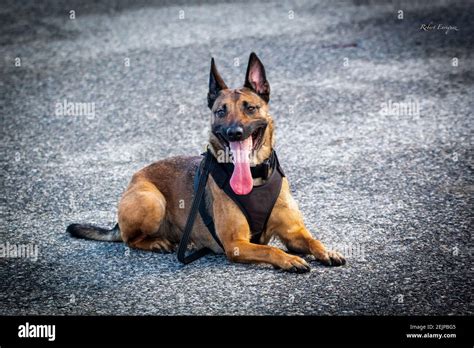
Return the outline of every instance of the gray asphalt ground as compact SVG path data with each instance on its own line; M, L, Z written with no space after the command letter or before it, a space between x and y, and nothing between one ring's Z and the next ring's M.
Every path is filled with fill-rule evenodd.
M231 315L235 314L434 315L472 314L472 253L471 233L473 182L472 170L473 52L474 23L472 1L325 1L211 2L187 3L127 1L97 3L72 1L27 2L9 0L0 4L1 193L0 245L32 244L38 251L37 258L0 257L0 315L45 314L162 314ZM316 237L347 255L348 265L330 269L313 262L310 274L286 274L267 266L232 264L222 255L213 255L183 267L175 256L131 250L121 243L104 243L73 239L64 232L71 222L90 222L110 227L115 223L118 199L135 171L156 160L179 154L199 154L204 147L209 116L206 100L210 56L214 56L227 85L242 86L248 55L254 50L264 62L272 89L271 108L277 127L277 150L307 224ZM55 107L64 101L94 103L95 115L60 115ZM420 112L383 114L383 103L417 102ZM419 30L422 24L456 25L459 31ZM69 10L75 10L76 19L69 19ZM399 9L404 10L403 19L397 19ZM18 56L22 66L14 66Z

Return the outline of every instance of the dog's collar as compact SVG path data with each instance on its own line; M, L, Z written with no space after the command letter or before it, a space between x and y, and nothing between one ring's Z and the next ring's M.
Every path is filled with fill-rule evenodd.
M269 176L272 170L274 170L276 165L274 149L272 151L269 158L265 160L261 163L255 166L251 166L251 170L252 178L261 178L265 181Z

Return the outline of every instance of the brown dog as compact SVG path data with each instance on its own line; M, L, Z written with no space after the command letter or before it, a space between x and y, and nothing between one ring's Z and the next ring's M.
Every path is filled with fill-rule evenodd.
M253 235L247 217L235 202L219 186L211 175L208 180L206 190L206 201L215 226L215 230L224 250L211 235L200 217L196 219L191 237L191 244L197 248L206 247L217 253L224 251L231 261L249 263L267 263L285 270L295 272L306 272L310 270L308 263L301 257L289 254L278 248L267 245L272 236L277 236L291 252L314 255L315 259L326 265L338 266L346 263L344 257L336 251L328 251L320 241L315 239L306 228L297 205L291 195L287 179L283 177L275 202L265 222L265 228L255 241L251 239ZM180 157L166 159L153 163L133 175L131 182L120 200L118 212L118 225L109 230L90 225L72 224L67 229L73 236L104 241L123 241L131 247L145 250L168 252L174 251L181 238L193 198L193 180L201 157ZM270 89L263 65L253 52L249 60L244 87L239 89L229 89L219 74L212 59L211 66L208 102L212 115L209 150L216 159L225 154L232 153L234 168L229 184L235 194L245 196L255 188L264 185L268 177L252 177L249 167L261 164L271 156L274 144L273 122L268 110Z

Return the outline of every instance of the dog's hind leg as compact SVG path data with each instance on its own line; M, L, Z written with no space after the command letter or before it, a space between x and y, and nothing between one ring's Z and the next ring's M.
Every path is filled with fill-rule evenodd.
M162 193L150 182L144 179L137 179L133 180L119 203L118 215L119 225L123 240L131 247L145 250L167 252L173 251L175 247L175 243L169 239L165 222L166 210L166 200Z
M127 244L131 247L144 250L168 253L173 252L176 248L176 244L172 243L169 241L160 237L149 237L133 241Z

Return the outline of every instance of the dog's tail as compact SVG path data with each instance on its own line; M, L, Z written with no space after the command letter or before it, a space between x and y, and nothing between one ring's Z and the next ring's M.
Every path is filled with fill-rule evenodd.
M99 241L118 242L123 241L120 231L118 223L111 229L107 229L99 227L89 224L72 224L68 226L66 231L72 236L78 238L97 240Z

